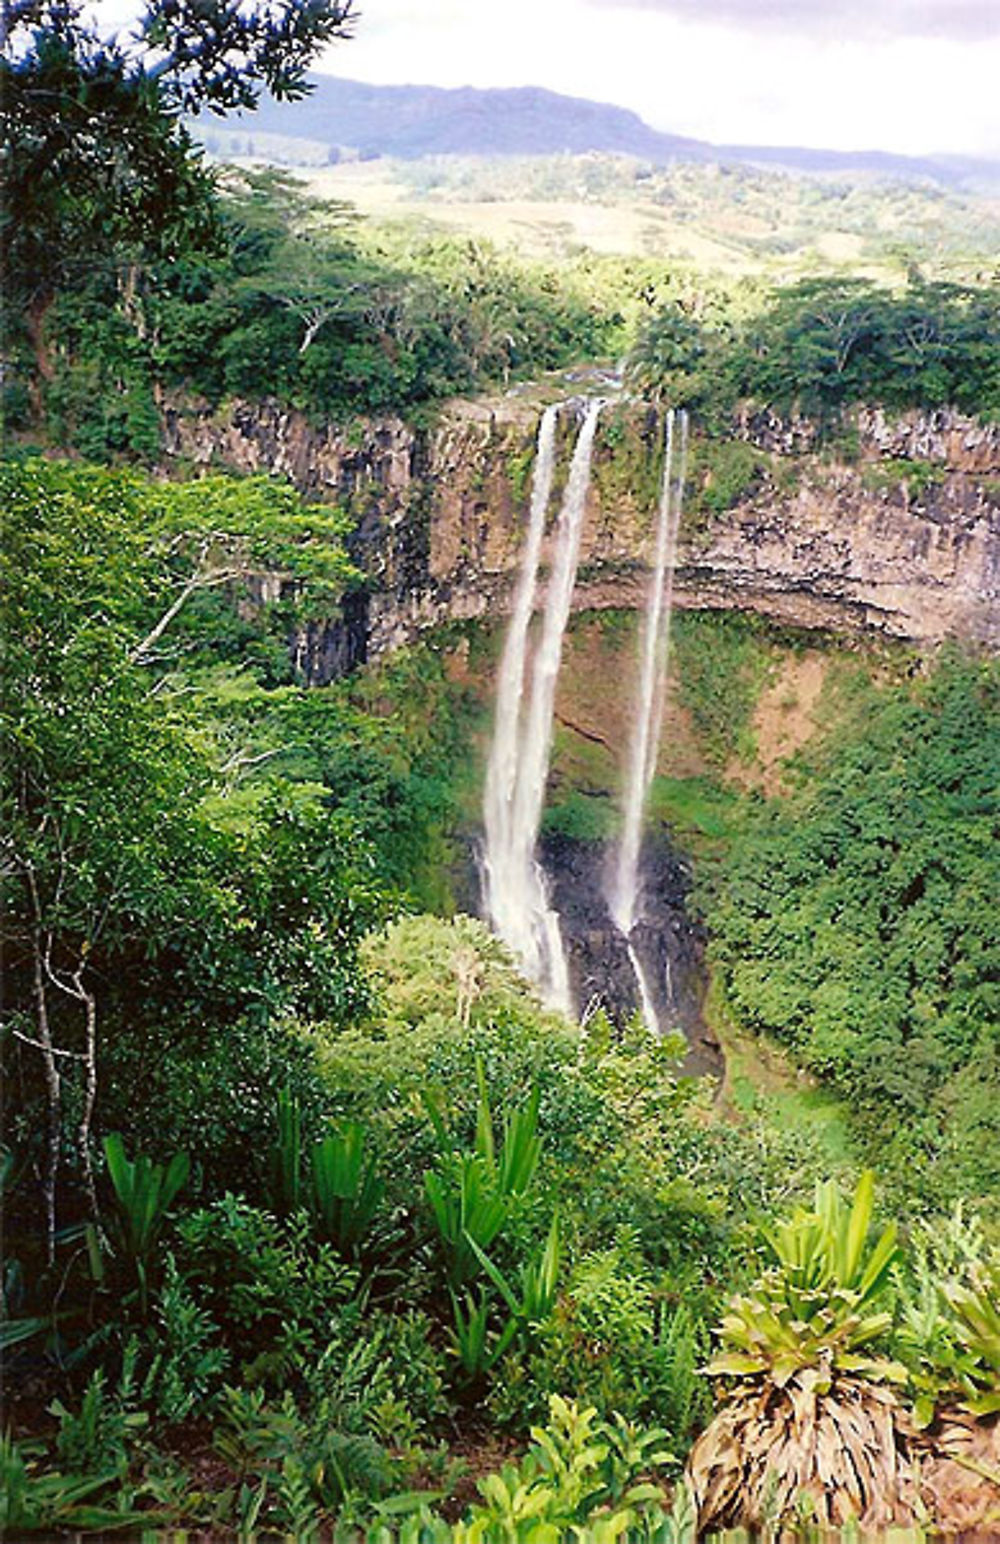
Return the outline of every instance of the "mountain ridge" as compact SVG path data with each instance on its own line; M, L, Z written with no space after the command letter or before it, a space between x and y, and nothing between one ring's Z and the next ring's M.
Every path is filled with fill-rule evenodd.
M1000 183L1000 161L947 154L916 157L876 149L849 151L805 147L717 144L652 128L634 110L566 95L538 86L491 88L367 84L341 76L311 75L312 94L294 103L265 102L241 121L246 129L327 144L332 161L347 153L366 159L385 157L408 160L433 155L542 155L596 152L627 155L660 164L683 161L753 164L812 174L845 173L934 182L953 187Z

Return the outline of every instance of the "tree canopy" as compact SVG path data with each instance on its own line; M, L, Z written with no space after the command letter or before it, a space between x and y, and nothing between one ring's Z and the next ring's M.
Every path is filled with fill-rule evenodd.
M857 402L879 403L891 408L954 406L983 418L1000 414L1000 288L996 281L975 286L926 281L912 273L906 287L895 291L856 276L811 276L772 290L757 307L740 316L732 306L717 305L695 316L674 299L660 307L641 328L632 360L632 373L644 387L701 410L709 418L726 412L738 398L748 398L830 419Z
M739 1022L792 1046L801 1062L836 1086L867 1119L885 1164L887 1134L894 1133L907 1153L965 1139L944 1133L950 1119L961 1129L966 1118L956 1091L965 1088L970 1122L981 1097L975 1079L995 1077L1000 966L993 916L1000 877L996 844L998 809L996 774L1000 745L996 665L945 658L925 681L880 690L855 682L855 718L799 762L799 785L789 797L750 807L743 837L724 864L708 905L713 951ZM958 1194L997 1183L987 1143L972 1162L950 1176Z
M296 97L308 90L304 72L320 46L347 34L354 0L272 0L254 5L230 0L151 0L133 32L105 39L87 16L81 0L5 0L2 11L4 52L0 62L0 122L3 128L5 197L0 227L4 279L10 301L42 305L66 274L84 271L92 258L124 244L148 254L170 255L207 236L213 228L212 181L180 116L206 109L219 114L253 107L264 88L279 97Z

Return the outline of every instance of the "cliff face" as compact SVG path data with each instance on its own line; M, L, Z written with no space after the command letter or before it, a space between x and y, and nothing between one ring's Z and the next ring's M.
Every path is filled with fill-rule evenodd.
M677 562L676 599L679 606L747 609L792 626L891 636L929 645L952 637L1000 647L1000 426L983 426L947 413L890 419L867 409L856 417L849 459L817 451L812 423L746 413L733 428L745 456L738 484L723 495L711 447L695 444ZM365 589L347 600L342 617L300 639L300 661L312 680L328 679L368 654L378 654L449 620L503 615L509 606L526 514L539 405L517 398L454 404L431 429L415 430L395 418L342 429L312 427L302 415L267 404L235 403L223 414L168 407L165 438L168 454L194 463L285 474L307 495L349 506L354 515L353 556L366 575ZM607 410L599 430L574 607L578 609L627 608L643 604L658 486L662 423L653 410L632 404ZM561 467L564 475L575 418L569 407L561 417Z

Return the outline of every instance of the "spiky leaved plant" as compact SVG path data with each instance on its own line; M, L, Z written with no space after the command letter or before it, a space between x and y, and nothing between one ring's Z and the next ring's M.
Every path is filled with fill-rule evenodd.
M915 1421L920 1430L921 1481L925 1505L937 1525L952 1532L1000 1527L1000 1252L988 1250L977 1218L966 1221L957 1207L951 1218L923 1230L915 1236L911 1278L901 1281L902 1317L900 1340L915 1394Z
M912 1520L916 1497L915 1480L899 1427L900 1408L892 1386L905 1381L906 1369L872 1350L890 1328L891 1317L882 1305L897 1252L895 1224L870 1241L875 1176L865 1171L848 1206L831 1181L817 1186L813 1210L801 1209L763 1235L776 1261L745 1296L735 1297L719 1328L721 1350L705 1371L724 1380L721 1408L692 1451L688 1467L702 1530L811 1519L823 1525L838 1525L854 1519L869 1527Z

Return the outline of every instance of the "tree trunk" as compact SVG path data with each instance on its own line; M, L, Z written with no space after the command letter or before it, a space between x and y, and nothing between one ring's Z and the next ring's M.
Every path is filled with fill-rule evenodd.
M48 1137L46 1159L43 1169L42 1186L46 1225L46 1258L50 1266L54 1264L56 1223L56 1184L59 1161L61 1133L61 1081L53 1049L49 1022L41 934L37 929L33 935L33 966L38 1040L41 1044L48 1101Z
M50 351L45 336L45 322L54 299L52 293L46 293L34 299L28 308L26 316L27 325L32 344L36 367L39 375L44 381L51 382L54 378L55 372Z
M147 334L146 322L139 287L139 265L133 262L128 264L123 275L119 276L119 291L122 302L122 313L134 331L139 341L145 342Z
M97 1090L97 1025L96 1002L95 996L82 985L82 972L77 974L74 982L84 1006L86 1047L85 1052L85 1081L83 1109L78 1130L78 1147L86 1192L92 1217L96 1224L99 1220L99 1210L89 1145L91 1125Z

